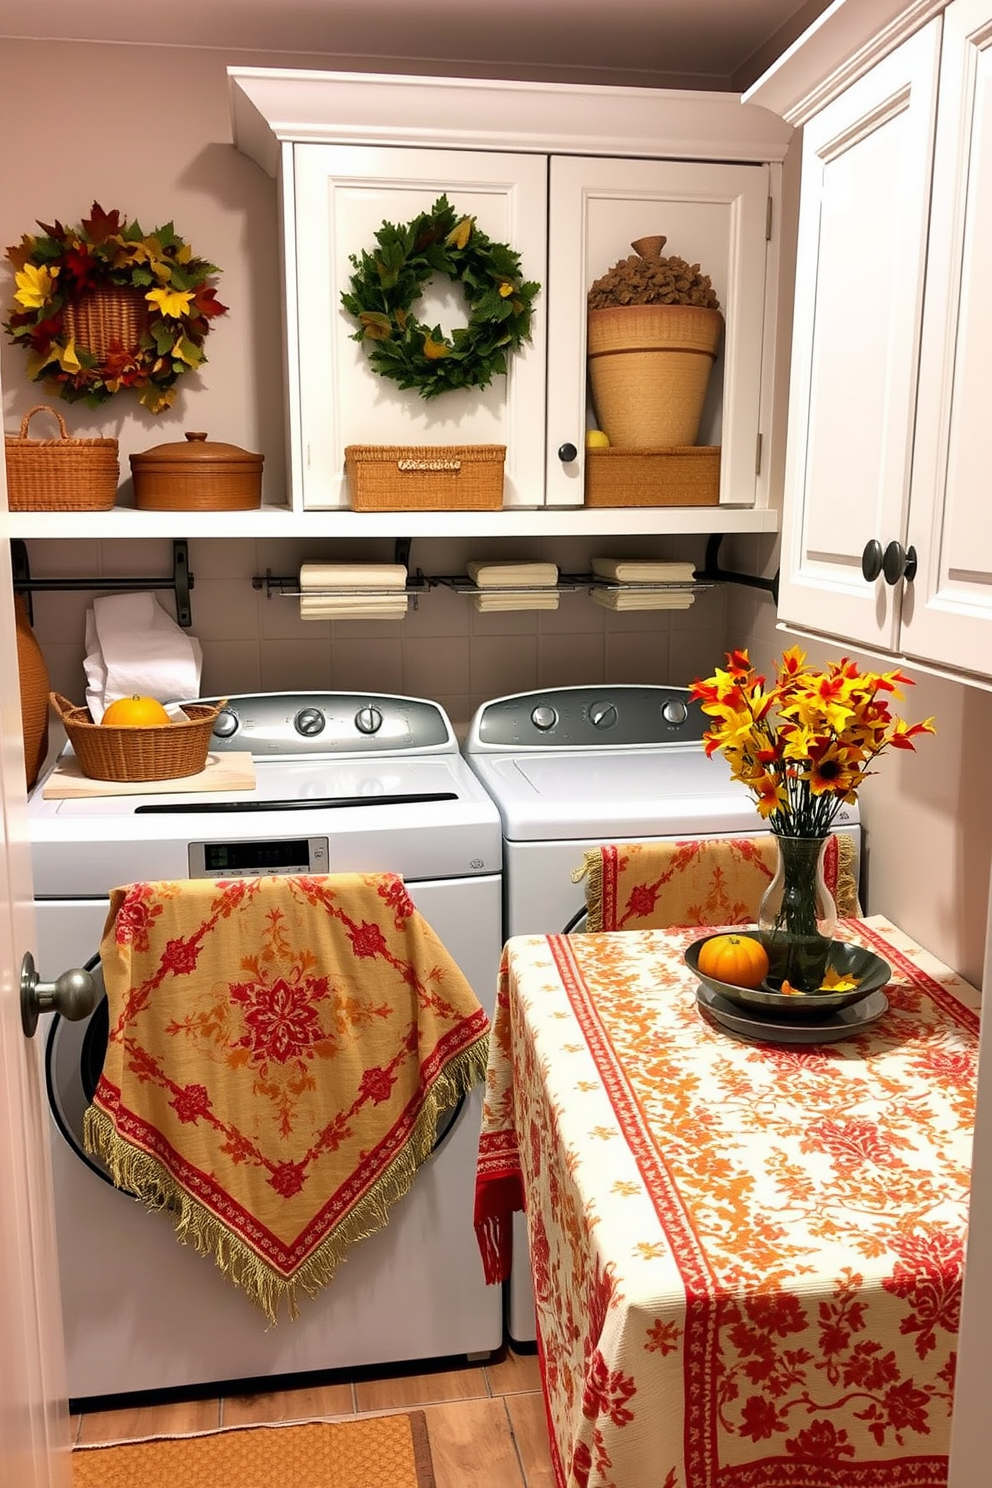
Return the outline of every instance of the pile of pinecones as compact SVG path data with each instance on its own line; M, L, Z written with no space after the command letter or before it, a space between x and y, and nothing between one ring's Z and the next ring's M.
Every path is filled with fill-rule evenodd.
M708 275L701 273L699 264L691 264L677 255L662 257L661 250L667 241L664 236L637 239L632 245L636 253L620 261L594 282L588 293L588 306L590 310L611 308L620 305L663 304L686 305L709 309L720 309L719 301Z

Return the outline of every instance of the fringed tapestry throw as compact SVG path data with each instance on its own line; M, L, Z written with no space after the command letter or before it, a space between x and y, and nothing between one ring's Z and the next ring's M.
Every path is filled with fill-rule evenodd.
M331 1279L350 1245L382 1228L433 1147L440 1116L485 1076L489 1021L467 980L394 874L343 874L134 884L113 890L101 951L109 1008L109 1042L102 1075L85 1119L86 1146L103 1160L116 1183L170 1216L179 1239L214 1257L221 1271L275 1322L283 1302L295 1318L298 1290L310 1296Z
M763 893L774 876L778 848L770 833L751 837L713 838L605 845L585 851L583 862L572 875L574 883L586 879L587 931L640 930L688 925L711 926L754 923ZM824 863L825 878L842 917L860 915L854 871L855 845L851 835L838 832L829 838Z

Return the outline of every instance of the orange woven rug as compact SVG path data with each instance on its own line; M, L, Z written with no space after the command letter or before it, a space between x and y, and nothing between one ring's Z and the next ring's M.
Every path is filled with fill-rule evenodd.
M436 1488L424 1412L358 1418L341 1421L235 1428L190 1437L153 1439L110 1446L78 1447L72 1452L73 1488L207 1488Z

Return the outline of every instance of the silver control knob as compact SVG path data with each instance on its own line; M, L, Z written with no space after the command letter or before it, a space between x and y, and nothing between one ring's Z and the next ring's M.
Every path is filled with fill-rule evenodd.
M300 710L296 715L294 721L294 726L299 734L306 737L312 737L320 734L325 726L325 718L323 712L317 707L307 707Z
M684 724L688 717L688 708L684 701L677 699L673 699L664 704L661 711L664 721L670 725L677 726Z
M596 701L589 708L589 720L596 729L605 729L612 728L618 722L618 710L614 704Z
M535 728L543 732L551 729L558 723L558 715L555 709L549 705L538 705L532 710L531 721Z
M224 708L218 715L214 723L212 732L218 738L229 738L235 734L239 726L239 721L236 714L229 709Z
M379 708L370 704L361 708L355 716L354 723L359 732L366 735L375 735L382 726L383 716Z

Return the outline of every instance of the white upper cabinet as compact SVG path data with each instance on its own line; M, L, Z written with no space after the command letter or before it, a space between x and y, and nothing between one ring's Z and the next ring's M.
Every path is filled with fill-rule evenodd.
M781 621L960 675L992 676L992 510L987 498L988 354L992 329L992 0L956 0L851 82L852 62L835 64L832 89L823 77L784 117L804 124L802 176L779 607ZM888 0L878 0L855 17L862 24L887 7ZM782 88L782 77L754 90L763 101ZM862 62L872 45L863 38L853 56ZM878 33L891 45L891 27Z
M776 410L774 364L781 271L778 237L781 167L791 130L773 115L724 95L436 79L231 69L235 143L280 178L284 239L290 509L300 516L324 511L351 527L386 515L350 512L344 453L348 445L506 445L503 511L442 516L443 528L517 532L514 515L541 512L542 531L590 531L775 531L779 519L769 476ZM590 283L632 252L633 240L659 234L667 238L666 252L699 264L713 281L727 325L711 384L698 443L721 446L719 507L584 510L586 430L594 421L586 378L586 299ZM353 274L352 258L373 250L382 223L407 224L443 195L491 239L516 251L524 279L538 282L529 344L508 356L508 369L483 390L462 389L427 400L373 372L342 299ZM417 320L450 333L467 319L462 287L438 275L414 310Z
M903 600L901 647L907 656L950 665L987 676L992 675L992 504L989 480L989 454L992 327L992 5L989 0L954 0L944 17L936 148L908 536L917 553L917 573Z
M727 504L754 505L768 489L759 469L758 433L771 421L771 358L763 356L768 274L768 214L772 194L771 167L556 156L550 161L550 259L552 270L548 303L547 458L546 499L549 505L582 504L584 472L584 431L591 419L586 370L586 295L591 284L617 262L631 255L633 241L657 233L666 237L665 252L699 264L712 280L727 324L723 345L712 374L697 443L722 446L720 500ZM570 442L579 451L575 461L561 461L559 450Z
M904 541L910 475L928 219L939 24L935 21L842 94L806 125L804 136L779 612L783 620L891 649L898 648L901 584L867 583L862 574L862 555L868 542Z
M294 149L294 202L290 228L295 270L287 274L287 369L291 475L304 509L349 507L343 452L348 445L506 445L504 504L531 507L543 499L546 314L534 313L530 342L508 359L508 373L496 376L487 388L450 391L429 401L372 371L363 345L353 339L357 323L340 303L354 273L351 257L376 250L375 235L383 222L406 225L446 195L460 216L471 214L491 241L509 244L519 255L524 278L545 285L547 274L547 161L540 155L303 144ZM465 322L466 310L460 287L437 275L415 308L416 319L447 332Z

